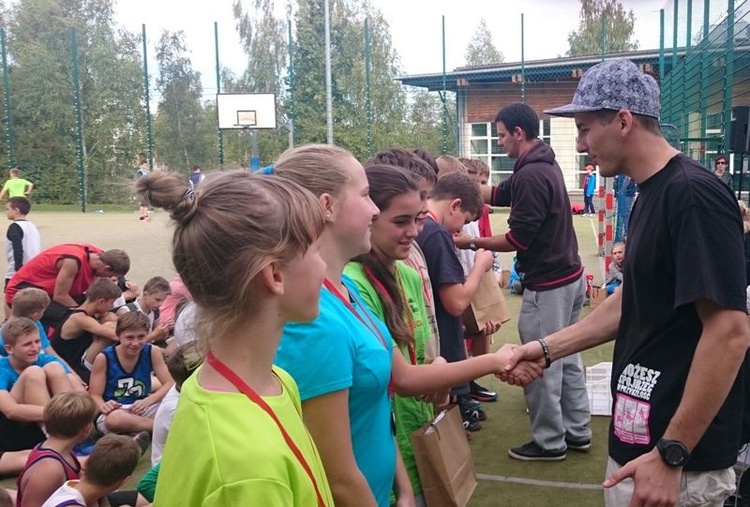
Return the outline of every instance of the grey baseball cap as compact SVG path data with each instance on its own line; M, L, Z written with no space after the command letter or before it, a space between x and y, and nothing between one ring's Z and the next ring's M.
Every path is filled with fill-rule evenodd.
M554 116L572 117L575 113L626 109L632 113L660 119L660 89L654 78L640 71L635 64L628 60L622 59L616 59L603 62L592 67L584 73L580 80L571 103L564 106L543 111L544 113Z

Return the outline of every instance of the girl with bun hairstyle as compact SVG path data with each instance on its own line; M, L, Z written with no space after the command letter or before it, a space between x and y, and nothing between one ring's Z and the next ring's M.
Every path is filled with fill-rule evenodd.
M325 266L319 254L319 236L324 227L324 216L316 199L301 186L278 178L251 175L245 172L234 171L209 174L195 193L183 177L173 173L152 173L138 180L137 189L140 195L153 205L166 209L175 223L172 255L174 265L199 309L198 337L206 352L205 363L182 385L181 396L162 458L154 505L207 506L252 505L279 505L305 507L330 507L334 505L320 457L303 423L298 390L290 375L272 363L285 321L307 322L316 318Z
M379 218L379 210L370 197L370 185L364 169L351 153L341 148L327 145L307 145L288 150L276 161L272 172L283 180L302 184L316 196L324 213L326 226L321 236L320 252L326 266L319 317L311 322L286 324L275 363L288 370L299 386L305 422L318 448L329 479L336 506L388 507L395 479L395 495L399 506L415 505L414 495L394 440L389 392L411 396L435 392L490 373L502 373L512 352L510 345L499 352L452 364L441 361L428 365L411 365L394 343L387 325L368 308L355 282L342 273L351 259L371 251L371 229ZM416 207L410 227L417 227L421 201ZM526 381L539 374L540 369L522 374Z

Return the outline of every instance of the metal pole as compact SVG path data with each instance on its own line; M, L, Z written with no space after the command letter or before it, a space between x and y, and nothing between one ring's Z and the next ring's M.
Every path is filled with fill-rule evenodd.
M372 111L371 88L371 52L369 28L367 18L365 18L364 23L365 49L364 47L365 67L365 91L366 113L366 143L368 156L373 155L372 122Z
M289 148L293 148L295 141L295 125L296 113L295 90L295 76L293 54L292 23L291 19L288 22L288 45L289 67L289 85L290 107L289 136Z
M672 58L672 72L675 68L677 63L678 32L679 21L678 10L679 4L679 0L673 0L674 11L673 20L673 35Z
M221 80L220 69L219 48L218 27L218 23L214 21L215 49L215 60L216 74L217 94L221 93ZM222 130L217 128L218 154L218 159L219 167L223 167L224 163L223 142L223 135Z
M329 0L324 0L324 15L325 47L325 55L326 103L327 133L327 144L333 144L333 129L332 106L332 88L331 65L330 29L330 9Z
M709 28L710 2L704 0L704 12L702 37L700 42L701 58L701 74L699 87L700 99L701 136L704 140L702 142L704 147L703 151L703 159L701 162L706 166L708 161L707 148L705 139L707 135L708 86L707 82L710 76L708 60L708 38Z
M447 155L447 138L448 134L447 129L448 128L447 123L446 92L447 83L446 78L446 48L445 25L445 17L443 14L442 19L442 98L443 105L442 122L442 154Z
M14 156L14 142L12 125L11 106L11 101L9 83L9 75L7 59L7 51L5 30L0 27L0 42L2 53L3 81L4 93L5 116L6 132L7 155L8 167L12 169L15 165Z
M670 78L671 87L670 88L669 113L670 123L677 125L678 117L681 109L677 95L679 88L677 81L680 72L684 73L684 64L682 69L678 69L677 58L678 38L679 16L679 0L673 0L674 13L673 18L673 31L672 50Z
M686 31L687 29L686 38L686 50L689 50L691 46L692 24L692 0L687 0L687 20Z
M524 20L524 12L521 15L521 102L525 104L525 43Z
M726 33L724 78L723 111L723 146L728 148L730 144L729 139L731 128L732 91L734 68L734 36L735 14L735 0L728 0L726 24L727 28ZM740 171L744 170L741 166Z
M604 16L602 16L601 21L601 40L600 44L601 60L604 61L606 52L606 20Z
M76 118L76 148L79 189L79 194L81 201L81 212L86 213L87 193L87 186L85 169L84 164L84 151L83 134L82 113L80 91L78 60L77 38L76 28L70 27L70 48L72 63L72 76L74 91L74 98Z
M146 25L142 23L142 39L143 61L143 80L147 128L147 148L149 169L153 171L153 148L152 125L152 120L150 110L149 78L148 74L147 51Z
M660 37L659 60L659 71L660 81L662 84L665 77L665 13L664 9L660 9Z

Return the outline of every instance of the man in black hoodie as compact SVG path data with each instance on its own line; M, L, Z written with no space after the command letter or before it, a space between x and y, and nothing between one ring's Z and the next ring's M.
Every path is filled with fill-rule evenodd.
M513 175L496 187L483 187L485 201L496 206L511 206L508 233L487 238L459 238L456 242L459 248L517 251L516 269L521 277L524 288L523 299L518 325L520 339L524 343L535 341L577 322L584 299L585 282L570 210L570 203L562 172L555 160L554 151L538 138L539 120L534 111L526 104L516 103L503 108L496 116L499 141L510 158L516 159ZM524 392L530 415L532 441L509 450L509 457L525 461L557 461L565 459L567 449L588 451L591 445L590 414L582 362L577 353L551 365L541 378L524 388Z

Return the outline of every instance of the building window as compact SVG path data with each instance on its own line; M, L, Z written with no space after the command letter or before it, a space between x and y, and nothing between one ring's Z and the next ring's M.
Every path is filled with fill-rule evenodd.
M509 158L503 147L499 145L497 130L495 122L487 122L485 123L472 123L470 128L469 151L468 158L483 160L490 168L490 184L496 185L512 175L515 160ZM550 119L539 120L540 139L549 144L551 136Z

